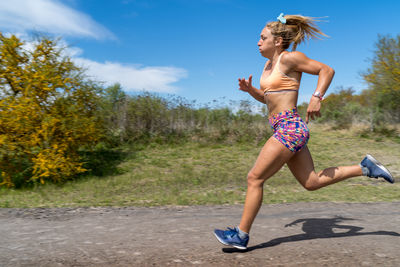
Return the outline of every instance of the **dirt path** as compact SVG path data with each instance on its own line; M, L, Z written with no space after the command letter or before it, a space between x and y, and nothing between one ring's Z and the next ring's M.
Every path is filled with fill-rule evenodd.
M192 265L209 266L297 266L400 266L400 202L392 203L347 204L331 203L305 203L270 205L263 206L255 222L251 235L248 252L243 252L220 245L212 235L213 228L223 228L228 225L234 226L240 218L242 206L210 206L143 208L132 207L124 208L78 208L48 209L0 209L0 266L188 266Z

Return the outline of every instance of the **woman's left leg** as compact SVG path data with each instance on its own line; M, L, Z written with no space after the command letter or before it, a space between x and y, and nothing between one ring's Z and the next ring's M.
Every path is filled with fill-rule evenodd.
M288 166L292 173L304 188L308 190L315 190L337 182L342 181L346 179L363 175L361 167L358 165L349 166L331 167L323 170L317 173L315 172L313 160L309 150L307 146L304 146L302 150L298 151L287 163Z

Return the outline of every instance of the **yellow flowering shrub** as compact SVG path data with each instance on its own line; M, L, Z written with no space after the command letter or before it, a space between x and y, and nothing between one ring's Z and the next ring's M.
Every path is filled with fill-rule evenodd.
M46 38L41 38L29 49L25 49L24 43L15 36L6 37L0 33L0 185L13 186L16 182L39 181L43 183L47 180L60 181L85 171L78 153L79 149L92 147L100 138L101 134L100 125L97 114L98 92L97 86L86 79L83 72L79 67L75 66L69 57L63 56L62 49L58 48L57 42Z

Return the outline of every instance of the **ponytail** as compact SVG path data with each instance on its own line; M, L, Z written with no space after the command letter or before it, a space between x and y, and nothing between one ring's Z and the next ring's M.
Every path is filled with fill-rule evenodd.
M272 35L276 37L283 37L283 48L288 49L292 43L292 51L296 50L298 44L310 39L319 39L323 36L328 37L315 25L315 18L298 15L285 15L281 14L278 18L278 21L269 22L266 26L271 32Z

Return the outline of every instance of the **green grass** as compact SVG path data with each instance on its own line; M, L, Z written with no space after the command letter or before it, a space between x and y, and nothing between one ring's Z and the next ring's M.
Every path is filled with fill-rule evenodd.
M29 189L0 189L0 207L7 208L36 207L118 206L192 205L233 204L240 204L244 202L246 187L246 175L254 163L262 145L244 143L231 145L186 143L179 145L153 145L138 151L133 151L132 156L118 165L118 175L99 177L92 176L69 182L61 185L47 184ZM343 202L361 202L400 201L400 181L392 185L380 179L355 178L312 192L307 191L300 186L286 166L266 182L264 188L264 203L314 202L326 201ZM313 156L316 170L332 166L358 164L366 153L371 153L388 167L396 177L400 178L400 144L392 139L362 138L355 131L343 130L333 130L315 124L311 129L311 138L308 146Z

